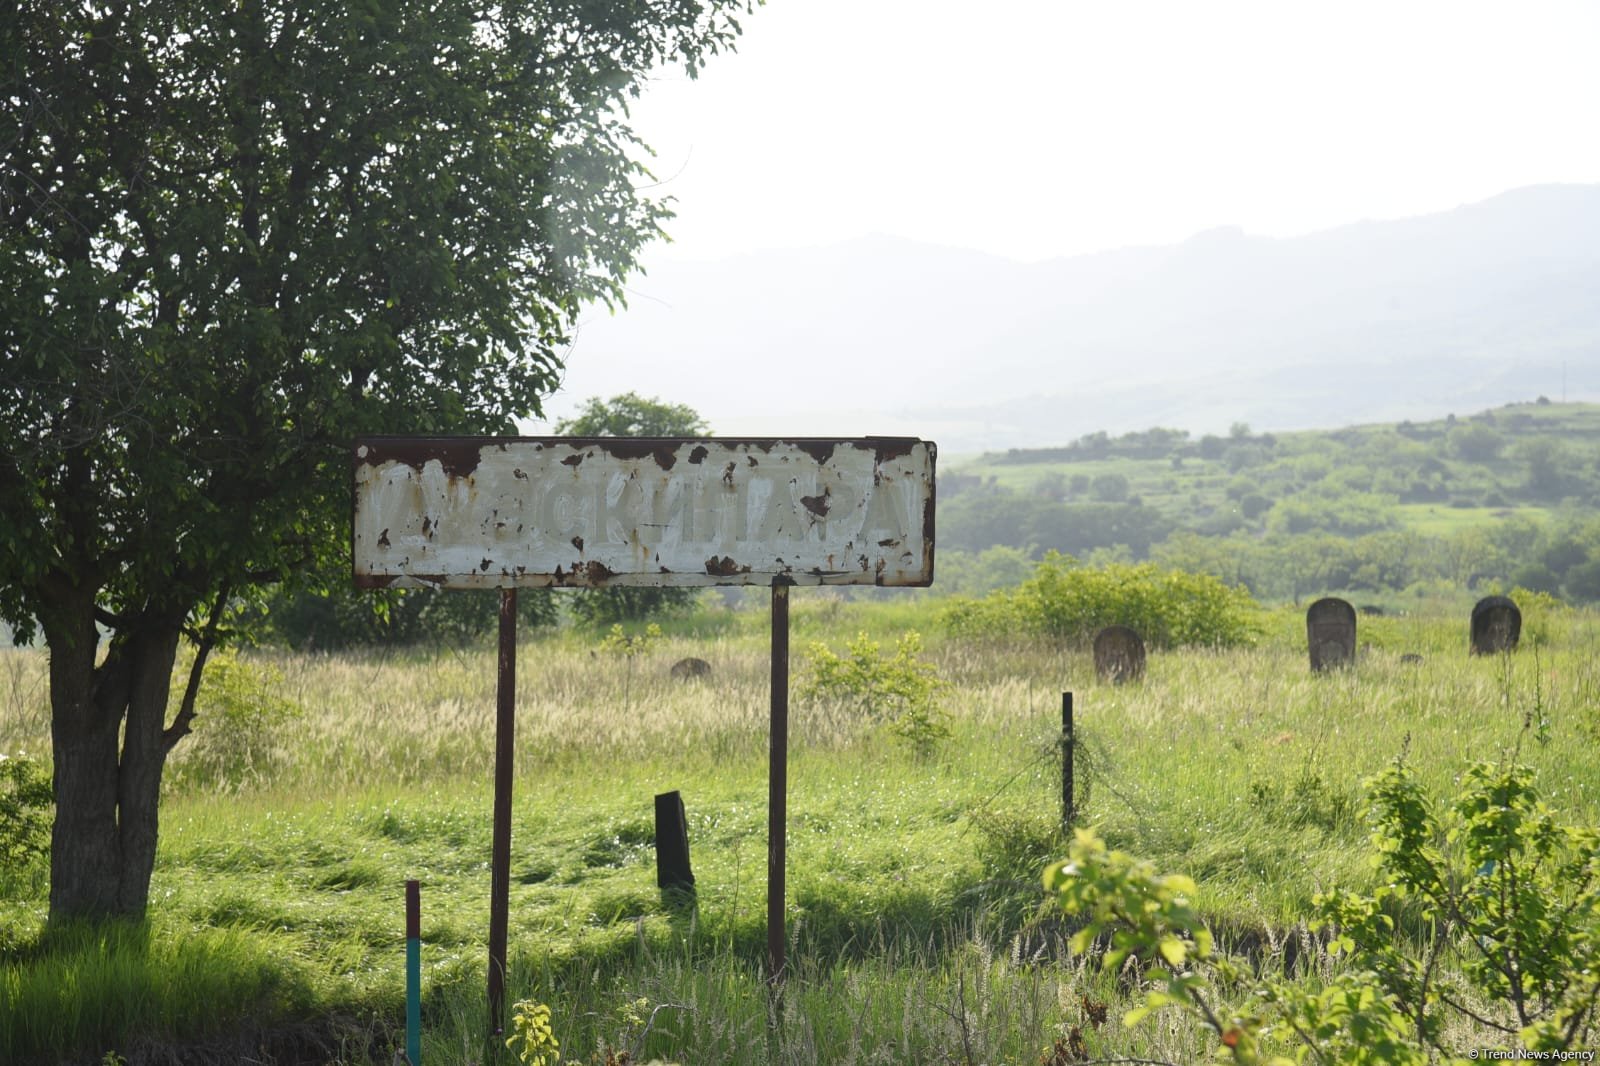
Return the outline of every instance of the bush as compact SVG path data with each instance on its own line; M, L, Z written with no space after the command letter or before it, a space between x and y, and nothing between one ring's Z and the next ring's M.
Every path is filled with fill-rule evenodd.
M1290 535L1321 531L1344 536L1354 536L1400 528L1400 521L1395 508L1399 501L1397 497L1369 492L1348 492L1341 495L1328 495L1319 491L1301 494L1279 501L1269 514L1268 523L1271 532Z
M23 751L10 755L0 752L0 867L9 871L20 871L48 854L53 816L53 793L50 775L36 760Z
M1253 617L1256 605L1244 590L1227 586L1215 577L1159 568L1153 564L1115 564L1093 569L1079 566L1072 558L1051 553L1038 565L1033 576L1016 590L995 593L981 600L957 600L943 614L944 625L955 635L1001 637L1024 633L1086 644L1103 627L1117 623L1135 629L1149 646L1232 646L1248 643L1258 632Z
M168 778L169 787L235 790L264 781L281 760L280 733L304 712L298 703L277 694L284 677L275 667L241 658L231 649L213 653L207 662L197 700L192 736L179 750Z
M1091 483L1091 491L1095 499L1101 502L1122 502L1127 500L1130 492L1130 481L1125 475L1118 473L1107 473L1095 477Z
M1256 493L1251 493L1244 496L1240 501L1240 508L1246 519L1253 520L1270 510L1274 502L1266 496Z
M841 657L819 641L810 644L810 674L796 690L799 699L833 701L850 707L857 715L870 721L887 723L893 733L911 746L919 757L928 757L949 734L948 714L938 707L938 696L945 683L937 677L934 666L920 658L921 634L911 630L898 639L893 657L885 658L879 644L862 632L847 644L847 653Z
M492 589L360 589L342 583L323 589L279 587L262 607L252 610L243 621L255 640L286 645L298 651L335 651L357 647L404 647L421 644L469 644L495 631L500 619L500 596ZM554 625L556 618L556 599L549 589L522 589L517 596L517 620L524 626Z
M1455 427L1448 432L1446 440L1449 451L1458 458L1475 463L1488 463L1498 458L1505 445L1505 438L1490 426L1474 423Z
M1527 589L1552 594L1557 593L1561 585L1560 578L1546 566L1540 563L1529 563L1520 566L1513 570L1509 579L1513 585Z
M696 588L619 586L612 588L581 589L574 592L567 602L571 616L579 625L605 630L621 623L644 621L689 613L698 601L702 590Z
M1146 1003L1126 1015L1128 1026L1159 1010L1179 1010L1212 1034L1218 1059L1239 1063L1418 1064L1448 1059L1461 1043L1460 1028L1474 1023L1535 1054L1505 1058L1550 1058L1590 1046L1600 992L1600 886L1595 875L1600 836L1593 827L1560 825L1538 797L1532 769L1480 763L1467 770L1459 796L1441 810L1400 759L1370 781L1372 840L1380 887L1368 896L1336 890L1315 899L1330 953L1345 960L1340 971L1305 985L1254 972L1246 961L1221 954L1192 902L1197 886L1183 875L1159 875L1151 863L1111 849L1091 830L1078 830L1067 859L1045 870L1045 888L1066 912L1081 918L1071 946L1078 953L1109 941L1100 966L1114 973L1127 961L1149 981ZM1277 1049L1295 1052L1294 1059L1274 1056Z
M1600 601L1600 557L1574 566L1566 572L1565 587L1569 596L1578 601L1587 603Z

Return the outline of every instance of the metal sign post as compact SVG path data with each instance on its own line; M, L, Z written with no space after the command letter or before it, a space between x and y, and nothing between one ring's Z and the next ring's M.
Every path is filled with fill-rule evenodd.
M770 585L772 597L772 665L768 883L768 979L775 987L784 979L786 819L790 586L802 585L927 586L933 577L935 444L915 439L380 438L355 443L352 554L355 584L369 588L492 588L501 590L488 980L491 1026L502 1030L505 985L515 696L516 590L521 587Z
M488 992L491 1032L497 1036L503 1034L503 1012L508 930L508 910L510 870L511 806L514 760L516 635L517 629L517 591L514 587L501 590L500 601L493 815L491 854L491 884L488 977Z
M771 703L769 753L768 888L767 933L768 984L774 986L781 984L785 976L786 825L789 655L789 586L776 582L771 589Z

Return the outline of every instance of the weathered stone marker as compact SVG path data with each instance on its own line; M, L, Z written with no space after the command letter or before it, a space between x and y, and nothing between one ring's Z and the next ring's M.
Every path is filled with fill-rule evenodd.
M1116 684L1139 680L1143 675L1146 663L1146 650L1140 635L1128 626L1112 625L1100 630L1094 638L1093 649L1096 672L1100 680Z
M1351 604L1339 598L1327 597L1317 601L1308 608L1306 619L1311 670L1319 672L1354 663L1356 644L1356 613Z
M1477 602L1471 613L1471 653L1475 655L1514 651L1519 643L1521 624L1520 610L1512 600L1504 596L1488 596Z
M685 808L679 791L655 795L656 852L659 888L692 895L695 890L695 879L690 865Z
M686 657L675 662L670 669L670 675L673 679L686 680L708 677L712 671L711 665L706 660L695 657Z

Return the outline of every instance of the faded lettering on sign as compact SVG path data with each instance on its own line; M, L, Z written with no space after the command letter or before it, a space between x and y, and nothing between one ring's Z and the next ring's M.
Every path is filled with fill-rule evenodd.
M932 578L935 445L902 439L760 441L525 438L480 440L377 438L356 444L353 549L358 584L447 587L765 584L784 579L799 584L927 585Z

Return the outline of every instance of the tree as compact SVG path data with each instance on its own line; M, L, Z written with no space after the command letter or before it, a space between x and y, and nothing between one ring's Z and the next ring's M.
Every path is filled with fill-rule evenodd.
M194 726L200 670L237 595L294 573L347 542L350 438L363 433L509 432L554 386L568 330L584 302L622 300L622 280L669 212L638 193L640 144L626 123L626 104L648 72L671 62L695 73L707 57L733 44L743 1L613 0L609 3L257 0L221 5L185 0L21 0L0 25L0 489L0 615L25 638L40 629L49 648L56 819L52 839L50 919L145 912L158 834L157 799L166 756ZM197 642L196 664L169 720L174 654L183 637Z
M629 392L604 400L596 396L586 401L576 416L556 422L554 428L557 434L584 437L693 437L706 435L710 427L690 406L668 403ZM696 589L640 586L577 590L571 598L572 613L583 623L602 627L656 616L689 607L697 597Z
M1488 463L1498 458L1505 444L1503 436L1491 426L1478 423L1469 423L1453 427L1447 434L1447 442L1450 452L1459 458L1473 463Z
M1568 570L1565 580L1565 588L1569 596L1578 602L1587 603L1600 602L1600 558L1594 558L1589 561L1575 566Z
M344 571L320 588L287 583L279 587L262 605L242 611L234 624L249 627L248 639L284 645L302 651L333 651L356 647L464 646L492 635L498 626L500 598L496 590L427 588L368 590L355 588ZM556 589L522 589L518 599L518 623L524 627L551 626L559 620Z
M1513 450L1513 457L1526 466L1527 474L1524 491L1528 497L1537 500L1557 500L1576 484L1573 472L1577 466L1576 458L1559 440L1547 437L1536 437L1519 441Z
M556 434L576 436L637 437L689 437L702 436L709 432L709 427L696 411L686 405L665 403L656 398L642 398L632 391L603 400L595 396L586 401L576 416L558 421L554 427Z
M1127 501L1130 490L1130 481L1124 474L1109 472L1094 477L1091 483L1091 491L1095 499L1100 502L1117 503Z

